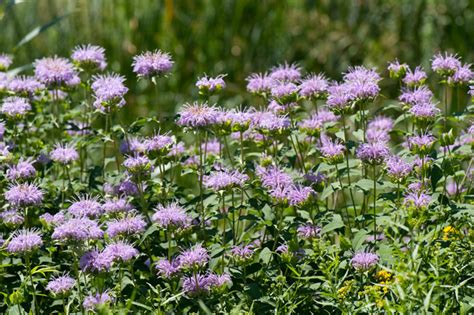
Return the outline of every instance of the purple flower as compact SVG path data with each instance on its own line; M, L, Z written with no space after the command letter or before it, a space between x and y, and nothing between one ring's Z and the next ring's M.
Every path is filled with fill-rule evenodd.
M221 288L230 285L232 282L230 275L226 274L216 275L218 274L210 273L207 277L211 287L216 288Z
M420 119L434 119L435 117L440 111L434 104L427 102L429 103L418 103L412 106L409 110L409 111L415 118Z
M177 228L184 228L190 225L191 221L191 217L187 215L184 209L176 203L172 203L165 207L161 205L158 206L155 213L153 215L152 220L157 223L161 227L166 229Z
M9 253L16 254L29 254L37 249L43 245L43 242L40 233L36 230L31 230L24 229L15 232L10 240L7 245L6 249Z
M23 158L21 158L19 162L15 165L9 167L6 173L6 175L7 179L11 181L20 180L30 179L35 177L36 175L36 170L33 165L33 162L29 159L23 160Z
M376 97L380 91L378 83L381 79L380 75L373 69L368 69L362 66L357 66L349 68L348 72L344 74L344 78L345 84L355 98L359 100L363 99L367 99Z
M56 227L53 233L51 238L64 241L84 241L102 238L103 236L103 231L101 230L96 222L84 217L82 218L77 218L71 219Z
M187 277L185 277L183 281L183 292L187 295L192 297L209 293L212 283L208 277L204 275L198 274Z
M144 145L146 149L147 152L166 153L169 149L174 143L173 137L166 135L155 134L152 138L145 140Z
M133 153L138 154L142 154L147 152L147 147L146 140L140 139L142 138L135 137L131 136L133 137L129 137L122 142L120 146L120 152L123 154L128 154Z
M103 112L109 112L116 108L122 108L125 104L124 95L128 92L128 88L124 84L125 78L117 74L109 74L105 75L99 75L93 77L93 81L91 87L94 94L95 99L94 103L94 107Z
M107 245L103 251L100 255L111 256L113 261L128 262L134 258L139 255L139 251L132 246L122 241L118 241Z
M328 89L329 83L325 76L322 73L317 75L312 75L308 76L301 81L299 88L299 95L306 98L311 99L316 99L320 98L326 94Z
M412 207L419 210L420 209L426 208L430 203L432 199L430 195L427 194L423 191L412 191L405 195L403 204L407 207Z
M253 245L241 245L237 246L234 246L231 250L231 254L234 259L238 262L240 263L244 263L250 261L255 253L255 249Z
M185 153L185 147L183 142L177 142L179 143L175 143L171 146L170 150L167 155L169 157L173 157L175 158Z
M13 62L13 60L11 56L3 53L1 54L0 55L0 71L3 72L7 70Z
M298 237L302 238L303 239L310 240L316 238L320 236L321 229L320 227L310 223L308 223L298 227L297 230Z
M418 154L424 155L429 153L431 150L436 140L431 134L421 134L417 135L414 135L409 137L407 140L408 145L409 149Z
M432 62L432 70L443 76L445 76L453 74L461 65L459 58L455 55L446 53L445 51L444 55L440 53L439 53L433 57Z
M107 304L113 302L113 299L107 291L104 292L95 294L96 295L90 295L86 297L85 298L83 302L83 307L87 310L92 310L96 308L101 305Z
M105 49L99 46L92 45L88 44L89 45L84 45L75 47L72 53L71 58L73 61L73 63L86 70L101 70L101 71L105 69L107 65L105 54Z
M68 293L72 290L76 283L75 279L67 275L63 275L58 277L57 277L48 282L46 289L55 295L64 295Z
M410 163L405 162L404 160L397 156L390 156L390 157L386 159L386 168L387 174L398 182L401 181L407 177L411 172L414 166Z
M301 77L301 70L299 66L295 64L291 64L285 63L277 66L271 69L269 76L270 79L278 81L296 81L300 79Z
M242 188L249 179L248 175L247 175L236 170L232 171L226 170L219 171L215 171L208 175L204 176L203 180L204 186L213 190L222 190L229 189L234 187L238 187Z
M201 103L195 102L192 104L185 104L179 113L179 119L177 120L177 124L184 127L199 128L209 126L217 122L218 112L214 106L210 106L206 103Z
M275 252L281 255L288 255L289 253L289 247L285 244L281 244L283 245L279 245L275 250Z
M108 222L107 226L107 233L110 238L113 238L119 235L136 235L144 231L147 225L142 215L134 214L121 219L115 219Z
M43 194L37 185L25 183L15 184L9 187L9 188L4 195L6 200L11 204L18 206L29 206L38 205L42 203L43 199Z
M117 195L121 195L132 196L137 195L139 191L138 190L137 184L135 184L130 178L126 178L120 182L118 186L114 189Z
M207 156L218 156L220 152L220 148L221 144L220 144L219 140L215 139L210 139L210 140L205 142L201 144L201 150L207 154Z
M115 199L110 199L106 200L102 206L102 208L105 213L112 214L132 211L133 207L126 199L122 198L113 198Z
M367 127L370 128L379 129L387 131L391 131L393 129L394 123L392 119L387 117L382 116L378 116L376 117L368 123Z
M160 50L152 51L148 51L141 54L133 57L133 71L140 77L148 77L163 76L169 73L172 68L174 63L169 54Z
M408 65L404 63L400 64L398 60L394 60L396 61L389 63L389 65L387 68L390 74L390 77L395 78L399 78L405 74L408 68Z
M21 118L27 114L31 109L31 106L28 100L25 98L13 96L14 97L8 97L4 99L2 104L1 111L1 112L9 118Z
M93 197L89 195L83 195L76 201L72 203L68 209L68 212L72 214L75 217L87 217L92 218L100 216L103 212L102 206L98 201L97 197Z
M456 84L463 85L468 83L472 80L474 79L474 72L470 69L471 65L469 64L465 64L456 69L456 70L452 76L448 77L448 83L452 84Z
M273 85L274 84L274 80L269 77L266 73L264 74L255 73L253 74L252 74L246 78L247 84L247 90L252 93L257 94L264 94L269 92Z
M328 92L327 105L331 111L338 113L343 112L347 112L351 108L352 104L356 97L353 93L353 90L348 83L343 83L341 84L333 84L328 87Z
M370 269L376 265L380 259L378 255L376 254L365 252L360 252L355 254L351 260L351 263L354 268L358 271L365 271Z
M430 103L433 96L433 94L430 89L426 86L418 86L420 87L416 87L412 90L413 89L404 89L402 93L399 98L400 100L401 101L408 104L413 105L421 103Z
M271 167L265 168L261 167L257 168L256 174L260 179L264 187L268 189L274 189L278 187L286 187L292 185L293 183L291 176L286 173L278 168L273 166L269 166Z
M136 155L128 157L123 163L123 165L127 170L129 173L135 176L141 176L150 174L153 170L154 169L152 164L148 157L141 155L136 154Z
M361 144L357 150L356 154L357 158L361 159L365 163L373 165L381 164L390 154L390 152L385 143L381 142L376 142L372 143L365 143Z
M254 112L252 119L252 123L256 128L261 130L265 132L276 132L288 129L290 126L290 120L285 116L279 116L272 112Z
M174 260L169 261L168 259L160 259L157 264L156 267L158 273L161 277L169 279L176 275L176 274L180 272L180 266L178 261Z
M407 85L409 87L417 87L421 85L423 85L427 78L426 74L421 67L416 67L414 71L410 69L408 69L406 74L403 80L403 83Z
M303 120L298 124L300 129L305 131L311 135L318 135L323 127L325 123L333 122L337 122L337 117L331 112L325 109L323 109L316 113L312 114L309 118Z
M389 142L390 138L389 132L393 129L393 120L382 116L379 116L370 121L367 126L366 138L369 143L380 142Z
M292 185L288 187L288 190L287 195L289 204L294 206L298 206L303 204L307 202L315 193L315 191L310 187L305 187L297 185Z
M329 164L338 164L343 160L344 156L345 147L338 138L334 142L326 135L322 134L320 138L319 150L322 156L327 160Z
M46 213L40 216L41 221L42 220L48 225L56 226L64 223L66 219L63 212L62 211L52 215L50 213Z
M16 94L27 96L31 96L41 90L45 89L45 86L41 83L34 77L30 76L20 76L12 78L8 85L8 89Z
M10 209L12 210L6 210L2 212L0 212L0 218L4 224L12 226L18 226L22 224L23 224L24 220L22 213L15 209Z
M204 249L200 243L192 248L182 252L177 258L180 264L180 268L187 269L195 269L203 267L206 265L210 258L209 254L205 248Z
M297 95L298 91L298 86L295 84L291 82L285 82L283 81L273 85L271 89L271 93L272 97L276 98L281 103L285 103L294 100Z
M447 194L451 197L453 197L465 191L466 191L466 189L462 187L459 187L459 185L456 181L452 180L450 181L448 181L446 185L446 190Z
M54 149L50 152L50 158L54 161L61 164L66 165L70 164L75 161L79 159L79 155L75 148L73 147L69 144L57 144Z
M73 65L66 59L55 56L53 57L49 57L37 60L34 62L35 72L35 77L41 82L48 86L61 86L65 85L70 86L78 85L80 83L80 79L75 71Z
M225 74L221 74L216 77L209 77L206 75L198 79L197 83L196 81L196 86L199 90L201 94L211 94L215 92L218 92L226 87L225 81L224 80Z

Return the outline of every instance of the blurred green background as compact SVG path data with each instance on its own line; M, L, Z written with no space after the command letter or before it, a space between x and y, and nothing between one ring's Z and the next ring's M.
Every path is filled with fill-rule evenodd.
M14 67L28 65L37 58L49 55L69 56L72 48L78 44L91 43L106 47L110 70L125 74L129 89L127 109L121 115L128 117L135 115L155 115L159 111L171 113L182 104L198 98L194 84L197 77L205 73L212 75L227 73L228 87L221 102L250 104L255 101L245 90L245 78L250 72L263 71L283 61L297 62L309 72L323 72L336 80L349 65L365 64L378 67L381 72L385 69L387 62L395 58L413 65L421 64L428 68L431 56L440 50L456 52L466 61L474 61L474 0L437 1L433 0L323 0L319 1L299 0L179 0L50 0L26 1L0 0L0 19L1 31L0 50L15 55ZM172 77L160 80L158 100L153 87L145 81L138 82L131 70L132 56L142 51L158 48L171 53L176 64ZM396 95L396 84L386 79L383 83L389 97Z

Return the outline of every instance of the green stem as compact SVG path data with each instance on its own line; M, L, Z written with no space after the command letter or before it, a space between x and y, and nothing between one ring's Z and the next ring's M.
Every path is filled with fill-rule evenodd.
M349 190L352 204L354 212L354 216L357 217L357 213L353 194L352 189L350 173L349 162L349 154L350 152L347 143L348 138L347 133L346 126L345 117L344 113L342 113L343 131L344 136L344 140L346 147L346 151L347 151L345 155L346 161L347 175Z
M377 179L376 172L376 166L374 163L373 168L373 176L374 182L373 180L374 186L373 184L374 194L373 205L374 223L374 244L376 244L376 233L377 229L376 222L376 204L377 198L376 183Z
M350 235L352 232L352 228L350 222L350 218L349 211L346 198L344 192L343 186L341 178L339 174L339 170L337 164L335 164L336 172L337 177L340 185L341 193L346 211L347 221L348 227L349 225L349 229Z
M35 289L33 281L33 277L31 271L31 264L29 255L26 255L25 258L26 267L27 267L28 276L30 280L30 284L32 288L33 304L33 314L36 314L39 309L38 306L37 302Z

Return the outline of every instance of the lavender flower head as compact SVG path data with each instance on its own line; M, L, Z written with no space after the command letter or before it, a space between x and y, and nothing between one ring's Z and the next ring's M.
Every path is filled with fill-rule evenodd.
M76 280L71 277L67 275L63 275L58 277L57 277L48 282L46 289L52 293L52 294L61 296L67 294L72 290L76 283Z
M9 209L11 210L6 210L2 212L0 212L0 220L6 225L10 227L13 227L18 226L24 223L24 218L22 213L15 209Z
M427 120L434 119L436 116L440 111L435 105L429 102L425 103L418 103L412 106L409 110L410 113L417 119Z
M272 97L276 99L281 104L287 103L295 100L296 97L298 92L298 87L295 83L282 81L273 85L271 89L271 93Z
M322 156L326 159L329 164L338 164L343 160L344 156L345 146L341 143L339 139L333 141L326 135L322 134L320 138L320 143L318 148Z
M107 226L107 235L111 238L121 235L136 235L144 231L147 225L142 215L137 214L133 214L121 219L115 219L108 222Z
M136 154L136 155L128 157L123 163L123 166L126 168L129 173L135 176L141 176L150 174L153 170L154 168L150 160L147 156L141 155Z
M308 223L298 227L297 230L298 237L299 237L306 240L310 240L319 237L321 232L321 227L315 225L310 223Z
M386 158L390 155L390 151L387 146L384 142L376 142L372 143L365 143L361 144L357 150L356 155L362 162L372 165L377 165L383 163Z
M408 69L406 74L402 81L405 84L409 87L417 87L423 85L427 78L426 74L421 67L416 67L414 71L410 69Z
M14 97L8 97L4 99L2 104L1 111L3 114L9 118L15 119L24 117L31 109L31 106L28 100L25 98L13 96Z
M272 112L255 112L252 120L252 124L259 130L266 132L272 133L279 132L286 130L290 127L290 120L285 116L277 115Z
M260 179L264 188L270 189L274 189L278 187L285 187L289 186L293 184L293 180L289 174L278 168L273 166L271 166L266 168L262 167L257 168L256 174Z
M202 77L200 77L196 83L196 87L199 89L200 94L212 94L216 92L218 92L226 87L226 84L224 80L225 74L222 74L215 77L209 77L206 75Z
M100 306L101 305L107 304L113 302L113 299L107 290L105 292L94 294L96 295L90 295L86 297L85 298L83 302L83 307L87 310L93 310Z
M306 132L307 134L315 136L319 135L321 130L324 126L324 124L331 122L336 122L337 118L333 113L325 109L323 109L313 114L309 118L302 120L299 124L299 128Z
M28 159L24 160L23 158L15 165L10 166L7 171L6 174L7 179L11 181L18 181L30 179L35 177L36 175L36 170L33 165L32 159Z
M157 223L161 227L166 229L179 228L184 228L190 225L191 221L191 217L187 215L184 209L176 203L172 203L167 206L159 205L156 210L152 217L152 220Z
M186 277L184 278L182 286L183 286L183 292L187 295L191 297L202 295L209 293L209 292L211 288L211 282L207 276L200 274L195 274L197 275Z
M53 232L52 237L54 239L65 241L82 241L98 239L103 237L103 232L95 221L83 217L81 218L75 218L71 219L56 227Z
M296 81L300 79L301 77L301 69L298 65L294 64L283 63L271 69L269 76L270 79L278 81Z
M427 103L431 102L433 95L432 91L426 86L422 85L424 86L420 86L413 88L415 89L403 89L399 99L403 102L410 105L420 104Z
M311 75L307 77L302 80L299 86L299 95L308 99L317 99L323 97L327 92L328 87L329 83L325 76L322 73L317 75Z
M49 57L37 60L34 63L35 73L35 77L41 82L48 86L52 86L56 87L61 86L74 86L80 84L80 79L73 66L67 59L55 56L53 57Z
M336 113L348 112L351 108L352 104L355 100L357 96L352 92L354 92L350 85L346 83L339 84L333 84L328 87L328 92L327 105L330 110Z
M14 254L29 254L34 251L41 247L43 243L40 233L36 230L30 229L31 230L24 229L22 230L16 231L13 235L11 239L8 243L6 249L9 253Z
M422 155L425 155L429 153L433 147L435 143L436 139L430 134L421 134L417 135L414 135L409 137L407 140L408 145L409 149L415 153Z
M271 89L274 83L274 80L267 75L266 73L262 74L258 73L253 73L255 74L252 74L246 78L247 84L247 89L250 93L259 94L264 94L268 93Z
M255 253L255 249L253 245L249 244L250 245L241 245L232 247L231 251L230 252L232 257L239 263L245 263L250 261Z
M409 208L413 208L418 210L426 208L431 202L432 198L432 197L422 190L418 190L420 191L410 191L404 196L404 200L403 204L407 207Z
M432 70L443 76L446 76L454 74L454 73L461 65L459 58L455 55L446 53L445 51L444 55L441 53L439 53L433 57L432 62Z
M173 260L169 261L168 259L160 259L156 265L156 268L158 275L162 277L167 279L171 278L179 273L181 269L180 268L179 263L177 260Z
M76 201L72 203L67 211L75 217L87 217L92 218L100 216L103 212L102 206L98 201L97 197L95 197L88 195L83 195Z
M312 196L314 196L315 192L311 187L306 187L298 185L292 185L288 187L287 188L287 196L289 204L295 206L299 206L304 204L309 201Z
M403 76L406 72L408 68L408 65L404 63L400 64L398 60L396 60L388 64L387 70L389 71L390 75L390 77L394 78L398 78L397 79Z
M474 79L474 73L471 69L471 65L469 64L465 64L459 67L458 67L452 76L448 77L448 80L447 80L449 84L459 85L463 85L467 84L472 80Z
M208 175L204 176L204 186L211 189L216 191L221 190L229 189L235 187L243 187L248 180L249 176L236 170L232 171L226 170L221 171L215 171Z
M184 127L196 128L200 128L204 127L209 126L217 122L218 112L214 106L210 106L206 103L201 103L195 102L192 104L185 104L179 113L179 119L177 120L177 124Z
M54 161L63 165L68 165L75 161L79 159L79 155L75 148L73 147L69 144L56 144L55 148L50 152L50 158Z
M351 93L357 100L370 99L376 97L380 91L380 86L379 88L378 83L381 79L380 75L373 69L369 69L362 66L358 66L349 68L348 72L344 74L344 78L345 84Z
M103 112L110 112L115 109L125 106L124 95L128 92L128 88L124 85L125 79L123 76L116 74L109 74L105 75L99 75L93 77L93 81L91 87L94 94L95 99L94 103L94 107Z
M87 44L87 45L76 46L73 51L71 57L73 63L82 68L86 70L98 70L102 71L106 68L107 64L105 54L105 49L99 46Z
M49 213L45 213L39 217L47 226L56 226L62 224L66 221L66 218L63 212L61 211L53 215Z
M34 77L30 76L18 76L13 78L12 78L8 85L8 89L18 95L26 96L30 96L30 97L39 91L45 89L45 86Z
M25 183L19 184L14 184L6 191L4 195L6 200L11 204L22 207L25 206L32 206L41 204L43 200L43 193L37 185L33 184Z
M156 50L154 51L148 51L141 54L133 57L133 71L140 77L144 77L149 78L157 76L164 76L168 74L171 70L174 63L169 54L160 50Z
M397 182L400 182L406 178L411 172L413 168L412 164L404 161L404 160L399 157L394 155L386 159L386 170L389 177L393 179Z
M354 268L358 271L365 271L370 269L376 265L379 261L380 257L376 254L365 252L360 252L355 254L351 260L351 263Z
M201 246L203 245L199 244L192 248L182 252L177 258L179 262L181 268L186 269L197 269L205 266L209 262L210 257L206 249Z
M7 70L13 62L13 60L11 56L6 54L2 54L4 53L0 54L0 71L3 72Z
M131 211L133 208L131 204L124 198L115 198L106 200L102 206L103 211L106 213L110 214L121 213L125 213Z
M155 153L166 153L169 149L174 143L174 141L172 137L168 135L163 135L157 134L152 137L146 140L145 139L144 145L148 153L154 152Z
M107 245L104 249L99 255L104 255L110 257L113 261L120 262L128 262L139 255L139 251L129 244L125 242L121 241L117 241Z

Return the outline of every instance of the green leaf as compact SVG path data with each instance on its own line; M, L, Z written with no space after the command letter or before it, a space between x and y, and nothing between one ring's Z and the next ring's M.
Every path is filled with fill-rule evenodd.
M360 179L357 183L356 181L355 186L366 192L372 190L374 185L374 184L373 180L366 179L362 178L364 179Z
M361 229L355 234L353 239L352 242L352 247L354 251L358 251L359 250L366 239L369 232L367 230L363 229Z
M324 226L321 231L322 234L324 234L342 227L344 227L344 223L341 216L339 214L335 214L332 221Z
M72 11L61 16L57 17L53 19L47 23L41 26L39 26L35 28L26 35L15 47L15 49L17 49L22 46L34 39L37 36L51 27L55 25L65 18L72 14Z
M260 252L259 256L260 260L262 260L263 263L267 264L270 260L272 256L272 253L270 249L269 248L265 248Z

